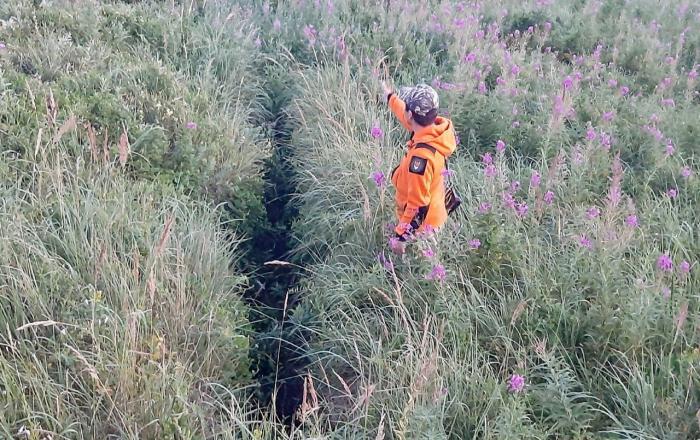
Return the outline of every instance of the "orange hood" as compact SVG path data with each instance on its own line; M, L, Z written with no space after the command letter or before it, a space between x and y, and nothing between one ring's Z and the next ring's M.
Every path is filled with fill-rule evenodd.
M450 156L456 149L456 141L455 132L451 121L446 118L438 116L432 125L423 128L419 131L415 132L413 138L414 144L425 143L430 145L435 148L446 158Z

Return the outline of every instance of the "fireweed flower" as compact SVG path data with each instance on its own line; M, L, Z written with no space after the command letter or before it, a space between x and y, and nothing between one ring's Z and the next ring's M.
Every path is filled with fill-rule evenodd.
M429 258L431 258L435 256L435 253L432 249L428 248L429 249L425 249L423 252L424 257Z
M191 121L186 123L186 128L192 130L193 130L197 129L198 125L194 122Z
M383 253L379 254L378 255L378 260L387 271L392 271L394 267L392 262L390 259L386 259Z
M529 210L527 203L523 202L522 203L518 203L516 206L516 212L518 216L522 218L526 216Z
M484 175L488 178L494 178L497 174L497 170L495 166L491 164L484 169Z
M573 86L573 78L570 76L566 76L562 83L565 90L570 90Z
M669 141L665 148L665 154L667 157L673 155L675 151L675 148L672 142Z
M657 260L657 264L656 264L658 269L665 272L671 272L673 269L673 264L672 260L668 254L664 253L659 256Z
M498 140L496 144L496 150L498 153L502 153L505 151L506 145L504 141L500 140Z
M541 177L539 173L540 172L534 171L530 179L530 187L534 188L539 187L541 181Z
M585 235L580 235L579 238L578 242L580 246L584 247L589 249L592 248L592 243L590 239Z
M515 209L516 205L515 199L512 194L508 192L504 192L502 195L502 200L505 206L510 209Z
M671 294L671 289L668 287L664 286L661 290L662 295L664 299L666 299L670 298Z
M370 131L371 135L373 138L377 139L383 136L383 132L378 122L375 122Z
M675 199L678 195L678 190L675 188L670 188L667 192L668 197L672 199Z
M455 171L446 168L441 171L441 174L444 179L446 179L453 178L455 175Z
M691 177L692 175L692 171L689 166L684 166L681 170L680 174L681 174L682 177L687 179Z
M627 95L630 91L629 87L625 86L623 86L620 88L620 92L622 96L623 96Z
M516 192L520 189L521 185L519 181L513 181L510 186L511 190L511 191Z
M382 187L386 184L385 178L385 174L381 171L377 170L372 172L369 178L373 180L377 187Z
M316 42L316 40L318 33L314 26L312 25L306 25L303 29L303 33L308 42L310 46L314 46Z
M630 215L626 218L625 222L628 227L635 228L639 226L638 217L635 215Z
M595 207L592 207L587 210L587 215L589 219L594 219L600 216L601 211L599 208Z
M544 201L547 205L551 205L553 203L555 196L555 194L551 191L547 191L544 196Z
M508 381L508 391L512 393L520 393L524 390L525 386L525 377L517 374L513 374Z
M469 241L469 249L474 250L479 249L480 245L481 247L481 241L478 239L476 238Z
M586 135L586 139L590 141L591 141L595 140L597 136L595 131L596 130L591 127L590 126L587 130Z
M436 264L433 268L430 274L426 275L426 279L435 281L439 281L441 282L445 280L447 273L446 275L446 270L444 266L440 264Z
M487 165L489 165L493 163L493 158L491 154L491 153L488 152L483 155L483 157L482 162Z
M486 202L482 202L479 206L478 211L478 213L482 214L486 214L487 213L491 210L492 206L490 203Z
M476 59L476 54L475 54L472 52L471 52L464 57L464 61L470 63L474 62Z
M689 262L685 260L683 260L679 265L679 272L682 274L686 275L690 272L691 266Z

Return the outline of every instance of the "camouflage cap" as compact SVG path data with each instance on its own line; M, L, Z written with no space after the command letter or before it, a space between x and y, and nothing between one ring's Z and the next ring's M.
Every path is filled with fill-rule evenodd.
M409 110L413 113L423 116L425 116L430 112L439 108L439 98L437 92L430 86L426 84L420 84L414 87L401 87L398 94L399 98L405 102L407 110Z

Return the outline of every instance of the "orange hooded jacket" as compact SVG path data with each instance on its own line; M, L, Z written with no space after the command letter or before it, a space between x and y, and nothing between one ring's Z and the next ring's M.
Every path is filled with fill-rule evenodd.
M445 188L443 171L448 157L456 150L456 138L452 122L446 118L438 116L433 124L412 133L412 137L407 143L408 151L391 175L391 180L396 190L396 211L399 223L394 231L402 238L406 232L423 232L426 226L436 229L444 225L448 215L445 206ZM389 107L404 127L410 131L412 127L405 114L406 104L396 94L390 94L388 101Z

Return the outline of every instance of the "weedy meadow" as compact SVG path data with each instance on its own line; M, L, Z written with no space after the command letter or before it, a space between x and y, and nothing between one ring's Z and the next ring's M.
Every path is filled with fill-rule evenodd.
M700 5L689 1L496 2L312 1L89 2L80 0L0 5L0 180L2 189L0 315L0 433L10 438L451 439L692 439L700 437L700 322L698 318L698 145ZM443 230L413 239L403 257L392 254L393 190L388 179L409 135L391 116L379 94L382 79L397 87L425 82L439 91L442 111L453 120L460 140L446 176L464 201ZM281 399L256 390L278 380L286 362L294 364L298 391L284 399L294 409L291 428L275 419ZM274 258L299 270L289 291L261 274L262 263ZM265 252L262 245L282 236L288 241L283 256ZM285 192L283 210L271 211Z

